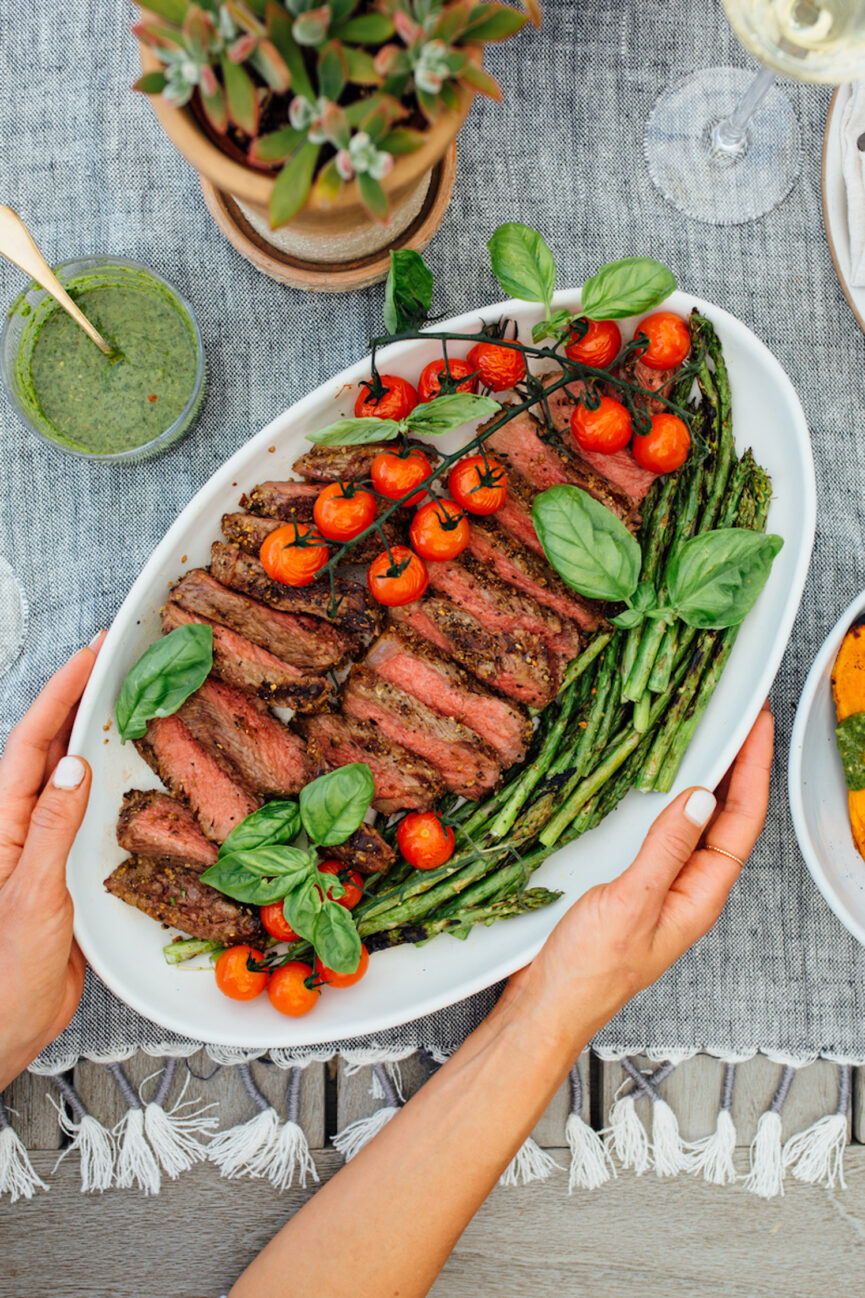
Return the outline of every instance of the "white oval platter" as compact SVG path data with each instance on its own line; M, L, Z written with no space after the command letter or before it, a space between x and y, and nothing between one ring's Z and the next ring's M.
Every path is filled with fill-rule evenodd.
M531 960L567 906L591 886L616 876L630 861L666 797L632 793L599 828L551 857L534 877L538 884L565 891L557 905L473 932L465 942L443 936L420 948L402 947L376 954L363 981L349 990L326 990L314 1012L299 1020L279 1016L264 997L241 1004L222 997L211 974L165 965L161 950L169 935L157 923L103 891L102 881L123 857L113 832L123 792L130 787L153 787L157 782L131 744L122 746L111 722L114 701L124 674L159 633L159 609L182 570L207 564L211 542L219 536L221 515L259 480L291 476L291 462L308 447L304 436L351 412L357 383L369 375L369 358L351 366L279 416L236 452L195 495L154 551L126 597L109 632L78 714L70 749L87 757L95 772L88 814L69 859L68 878L74 901L76 937L94 970L121 999L156 1023L200 1041L246 1048L287 1047L336 1041L378 1032L446 1006L502 979ZM772 476L774 493L767 525L785 541L765 590L741 631L722 680L700 724L679 773L676 790L695 784L715 787L753 724L778 669L801 597L813 543L816 501L811 447L804 415L791 383L768 349L748 328L725 311L679 291L665 305L685 315L695 306L712 318L723 344L731 377L735 440L740 452L749 446ZM508 315L527 338L540 310L536 305L506 300L435 326L464 333ZM440 355L440 344L422 339L392 344L378 357L381 370L415 380L423 365ZM558 292L555 306L577 309L580 290ZM622 321L624 337L632 337L636 321ZM453 434L449 445L457 447L466 435ZM448 350L462 356L471 344Z

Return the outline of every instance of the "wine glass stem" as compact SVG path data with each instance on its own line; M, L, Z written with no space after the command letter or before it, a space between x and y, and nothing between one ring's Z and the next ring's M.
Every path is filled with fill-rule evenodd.
M770 68L763 68L753 80L730 115L716 124L712 132L712 147L716 152L732 158L740 156L746 152L748 147L748 124L776 80L776 75Z

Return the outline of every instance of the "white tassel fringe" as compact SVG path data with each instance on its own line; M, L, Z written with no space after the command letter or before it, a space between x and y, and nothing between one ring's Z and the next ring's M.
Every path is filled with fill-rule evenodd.
M147 1104L144 1113L144 1130L160 1165L170 1178L174 1179L197 1163L206 1161L209 1149L198 1140L199 1135L212 1132L218 1124L218 1117L206 1113L213 1105L196 1108L195 1112L182 1115L179 1111L191 1105L199 1105L198 1101L177 1102L170 1112L153 1102Z
M782 1122L779 1114L770 1110L763 1113L759 1120L755 1137L750 1148L750 1171L744 1182L745 1188L760 1197L768 1199L784 1194L783 1182L784 1174L781 1139Z
M568 1188L569 1195L577 1189L592 1190L598 1188L612 1177L616 1177L617 1173L609 1153L599 1135L577 1113L571 1113L566 1121L565 1134L571 1153Z
M309 1176L317 1183L320 1179L304 1133L296 1122L287 1121L280 1128L271 1147L264 1147L249 1161L248 1170L254 1178L266 1177L278 1192L291 1188L296 1174L300 1186L305 1188Z
M499 1185L507 1187L528 1184L534 1181L547 1179L554 1170L564 1170L554 1159L535 1142L530 1136L521 1147L499 1179Z
M837 1182L842 1189L847 1189L843 1171L843 1159L847 1136L847 1113L835 1113L824 1117L803 1131L790 1138L783 1150L783 1167L792 1169L792 1174L797 1180L807 1183L824 1183L830 1190Z
M693 1147L682 1140L676 1116L666 1101L662 1099L655 1099L652 1104L652 1150L656 1175L660 1177L675 1176L682 1172L691 1171L694 1165Z
M115 1183L118 1188L130 1188L136 1185L143 1190L145 1195L158 1195L162 1181L159 1165L145 1137L144 1128L144 1109L131 1107L114 1129L112 1134L118 1148Z
M712 1184L723 1186L734 1184L738 1178L733 1159L736 1147L737 1136L733 1120L729 1111L723 1108L719 1113L715 1132L693 1144L694 1158L693 1170L697 1172L702 1171L705 1180Z
M632 1168L638 1177L648 1170L651 1164L649 1141L645 1128L637 1115L633 1094L628 1094L614 1101L609 1114L609 1126L603 1133L607 1150L612 1152L624 1168Z
M359 1119L351 1123L333 1138L333 1145L343 1156L346 1162L352 1160L387 1124L400 1110L391 1106L383 1106L367 1117Z
M59 1126L72 1143L60 1154L55 1165L55 1171L65 1157L75 1151L80 1153L81 1192L102 1192L111 1187L114 1177L115 1155L113 1137L91 1114L85 1114L77 1123L49 1094L48 1098L57 1110Z
M280 1123L276 1110L272 1106L261 1111L246 1122L218 1134L212 1139L207 1148L207 1158L219 1167L221 1174L230 1179L249 1174L252 1163L262 1161L267 1165L273 1156L278 1138Z
M0 1129L0 1195L10 1194L12 1204L20 1197L31 1198L37 1189L49 1190L47 1186L36 1173L31 1163L25 1147L15 1131L8 1125Z

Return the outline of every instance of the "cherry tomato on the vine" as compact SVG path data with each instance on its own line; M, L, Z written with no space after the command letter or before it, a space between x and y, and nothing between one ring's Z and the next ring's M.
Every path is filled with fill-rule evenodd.
M321 872L337 876L345 891L341 897L333 897L333 888L328 889L328 898L335 901L341 906L349 910L353 909L361 899L363 895L362 877L359 873L347 867L341 860L331 859L319 863L318 868Z
M267 932L275 938L281 941L296 941L300 937L293 929L285 918L282 901L261 906L260 911L261 922Z
M435 812L410 812L401 821L397 830L397 844L402 855L408 863L418 869L433 869L446 863L453 854L455 841L453 829L443 824Z
M385 419L402 420L418 405L418 395L412 384L397 375L378 375L380 387L361 385L355 404L355 416Z
M313 511L314 520L322 536L330 540L344 542L352 539L361 533L374 521L376 514L376 501L371 492L360 489L353 483L334 482L324 486L315 500Z
M566 356L578 362L596 368L607 368L618 354L622 344L622 334L614 320L593 320L581 316L576 323L585 323L588 329L580 339L573 337L565 347Z
M273 1007L281 1013L291 1017L301 1017L314 1008L320 994L317 988L307 986L307 981L312 979L313 971L310 965L299 961L292 961L276 969L272 974L267 985L267 994Z
M485 342L481 342L475 345L468 354L467 359L474 371L478 371L481 384L494 391L504 391L525 378L526 368L523 354L518 348Z
M452 379L457 382L455 391L472 393L476 391L478 380L474 366L467 360L456 358L449 358L446 366L444 360L430 362L422 371L418 383L418 396L421 403L425 403L440 395L442 388L442 380L447 378L448 368Z
M661 310L644 318L637 327L636 336L643 333L649 340L647 349L640 357L643 363L651 369L663 370L675 368L685 360L691 348L690 332L686 321L676 313Z
M258 961L263 959L262 952L248 945L238 945L229 948L221 954L216 964L215 971L217 985L220 991L229 998L237 1000L251 1000L258 996L264 989L268 982L268 973L264 971L258 972L248 969L247 962L249 958Z
M380 452L373 460L370 471L373 488L382 495L391 500L399 500L431 475L432 465L424 453L413 447L403 454L395 451ZM426 495L426 491L421 491L402 501L402 507L410 507L420 504Z
M491 456L474 455L461 460L449 471L448 484L450 495L460 507L470 513L484 515L495 513L504 504L507 493L507 474L503 466Z
M372 595L379 603L391 607L412 603L424 593L428 584L428 576L422 560L410 548L403 546L391 546L389 554L386 550L370 564L367 575L367 584Z
M691 444L690 434L683 420L668 411L653 415L651 422L651 431L644 435L634 435L632 447L634 458L641 467L658 474L667 474L681 467L687 459Z
M357 969L352 973L337 973L327 967L317 960L316 965L316 971L317 979L330 986L337 988L344 988L356 984L365 974L369 964L369 954L367 948L362 945L360 959Z
M268 575L274 580L293 587L305 586L314 581L318 572L328 560L328 550L316 529L308 524L293 522L276 529L267 536L261 546L259 554L260 560Z
M601 396L598 408L590 409L578 404L574 409L571 419L571 432L580 447L606 454L610 454L623 450L629 443L632 433L632 425L629 413L621 403L607 396Z
M415 551L422 559L437 560L449 560L455 558L465 550L470 541L470 526L463 510L449 499L435 499L422 506L415 515L410 528L410 540Z

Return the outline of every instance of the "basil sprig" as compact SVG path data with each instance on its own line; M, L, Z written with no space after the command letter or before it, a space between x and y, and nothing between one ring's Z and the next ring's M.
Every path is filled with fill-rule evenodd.
M357 970L361 953L361 941L349 910L337 904L346 891L340 880L320 870L314 848L340 845L361 825L374 795L374 784L368 765L354 762L319 777L303 788L298 799L271 802L251 814L232 831L219 850L217 862L202 874L202 880L234 900L259 906L282 902L286 920L300 937L312 944L319 960L334 972L347 973ZM311 844L308 848L293 846L291 842L303 827Z
M521 223L506 223L498 228L487 243L493 272L504 291L510 296L527 301L542 303L549 317L556 278L556 268L553 256L543 237L536 231Z
M605 265L584 284L581 296L582 310L592 320L624 318L644 313L664 300L676 289L676 281L671 271L660 262L648 257L630 257Z
M532 511L534 525L548 561L568 585L589 598L626 603L626 610L610 620L621 629L639 626L647 617L671 622L678 619L697 629L720 629L739 624L753 607L769 576L773 562L783 544L782 537L728 527L697 535L680 545L667 564L660 586L666 593L662 604L652 583L640 580L642 558L639 544L619 519L578 487L558 485L537 496Z
M145 734L147 723L152 718L169 716L176 712L187 698L201 686L212 668L213 658L213 629L210 625L189 624L177 628L154 642L128 672L121 686L115 706L118 729L122 740L139 738Z
M390 265L385 288L385 299L383 312L385 327L391 335L416 329L426 321L432 300L433 276L419 253L410 249L399 249L390 251Z
M454 431L470 421L476 421L494 414L501 408L499 403L490 397L468 393L443 394L428 402L420 403L403 420L381 419L374 416L341 419L315 434L309 435L309 440L320 445L366 444L394 439L399 436L413 435L422 437L443 435Z

